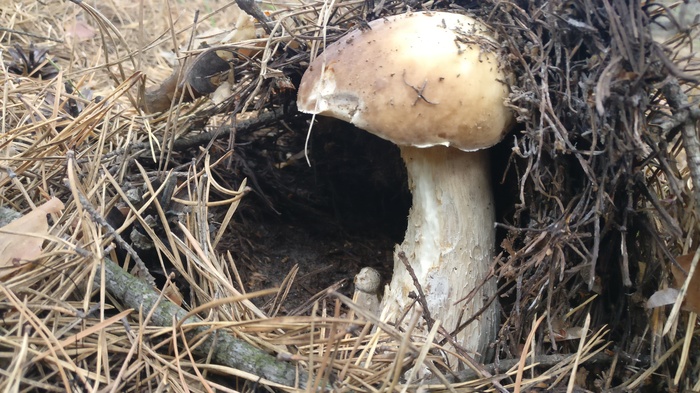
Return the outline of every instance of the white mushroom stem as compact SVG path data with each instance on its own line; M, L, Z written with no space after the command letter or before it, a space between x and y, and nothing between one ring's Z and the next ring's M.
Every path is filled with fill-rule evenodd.
M411 291L418 294L413 279L397 255L400 251L404 252L425 296L428 309L433 319L439 319L447 331L451 332L481 309L496 292L496 283L494 279L488 280L476 293L470 302L457 302L465 297L488 277L492 262L495 242L493 197L490 182L488 156L485 151L466 152L446 147L419 148L411 147L400 147L407 169L409 185L413 198L413 204L408 217L408 225L404 241L395 250L393 278L383 297L384 314L390 321L401 315L414 301L408 297ZM454 339L464 347L485 354L498 329L498 302L496 301L477 319L458 334Z

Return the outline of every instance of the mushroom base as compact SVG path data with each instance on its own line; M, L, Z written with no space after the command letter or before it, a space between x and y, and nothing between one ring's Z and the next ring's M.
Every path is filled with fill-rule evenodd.
M403 251L423 291L430 316L437 321L450 333L481 310L496 293L496 279L487 279L492 265L495 241L493 197L490 182L488 156L485 151L467 152L448 147L410 148L402 147L401 151L408 173L409 187L413 196L413 204L408 217L408 226L403 243L395 248L394 272L391 282L386 288L383 300L383 316L392 322L403 315L415 301L408 296L411 292L418 294L413 279L398 256L399 252ZM486 361L489 356L489 345L496 337L499 321L499 307L496 299L483 313L453 337L458 344L478 360ZM463 301L473 292L470 301ZM427 329L424 318L422 328Z

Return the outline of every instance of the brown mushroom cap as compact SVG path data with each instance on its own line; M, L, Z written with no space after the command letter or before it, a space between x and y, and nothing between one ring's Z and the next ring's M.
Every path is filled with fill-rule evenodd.
M451 146L469 151L488 147L500 142L512 121L512 113L503 105L508 93L505 74L499 62L495 42L489 36L488 28L468 16L441 12L416 12L375 20L369 23L371 30L355 30L331 45L311 63L303 77L298 92L298 106L300 111L334 117L346 121L399 145L426 147L437 145Z

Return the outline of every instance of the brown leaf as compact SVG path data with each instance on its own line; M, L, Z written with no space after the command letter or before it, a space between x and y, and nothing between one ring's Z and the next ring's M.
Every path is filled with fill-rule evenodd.
M689 285L683 304L683 310L692 311L700 315L700 281L698 278L700 274L700 268L696 268L696 269ZM673 287L677 289L681 288L687 276L694 254L692 253L677 257L676 260L683 270L679 269L677 265L671 263L671 269L673 277Z
M140 104L141 109L148 113L153 113L167 111L175 100L179 100L181 95L183 102L190 102L197 98L214 92L227 78L228 74L232 69L225 52L211 49L203 52L193 59L184 71L184 75L180 75L181 67L176 68L170 76L157 86L147 89L143 100Z
M29 266L26 262L34 260L41 254L43 241L48 234L48 222L46 216L47 214L60 212L64 207L63 203L54 197L28 214L0 228L0 280L5 280L19 271Z

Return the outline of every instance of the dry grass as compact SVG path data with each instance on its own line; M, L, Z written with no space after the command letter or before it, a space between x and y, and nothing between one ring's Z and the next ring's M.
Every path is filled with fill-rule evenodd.
M523 314L512 313L504 322L501 338L512 339L501 352L514 354L511 364L471 365L453 376L444 366L437 326L431 332L401 332L336 293L323 294L307 316L279 316L259 309L253 300L270 292L247 293L233 256L218 246L231 227L241 200L250 189L245 181L237 183L226 176L233 158L222 142L214 142L210 135L229 132L231 123L254 129L267 123L256 122L279 94L278 86L287 80L281 68L291 65L300 70L323 46L356 24L366 2L346 1L337 3L261 2L273 39L259 26L256 37L242 42L221 42L245 16L234 3L219 1L164 2L115 0L101 3L12 1L0 0L3 96L0 141L0 205L23 213L55 195L67 205L62 215L54 215L41 259L21 262L31 267L0 283L0 388L4 391L255 391L260 388L283 391L417 391L524 391L554 387L575 391L586 384L582 366L593 359L601 364L595 378L601 390L615 385L635 390L658 372L673 380L673 363L682 362L676 383L691 388L697 379L694 339L695 318L688 318L686 333L679 332L683 318L664 333L665 309L654 309L642 336L629 337L624 350L607 353L606 322L591 321L590 314L595 295L587 292L572 311L567 301L543 306L539 293L518 294ZM219 105L205 99L177 107L161 115L146 115L138 109L144 89L165 79L186 55L198 53L196 41L203 39L232 51L256 50L260 53L239 59L232 97ZM518 278L537 277L530 284L542 290L572 265L552 263L551 271L541 267L552 258L552 249L518 231L522 248L503 258L503 288L513 287ZM110 289L108 260L122 262L136 284L161 282L162 297L155 291L149 294L160 305L184 300L180 311L161 315L158 306L141 308ZM651 223L669 250L691 252L697 245L696 217L681 210L670 212L680 231L678 239L655 205L646 204ZM693 194L688 169L681 167L676 180L647 165L648 187L660 201ZM275 357L265 360L274 371L262 376L250 358L206 344L215 331ZM22 48L27 57L32 44L49 52L36 68L56 76L18 75L10 67L9 49ZM542 357L554 332L552 321L568 324L561 331L576 330L569 353L558 357ZM118 253L135 222L143 229L152 259L141 261L135 253ZM173 147L199 131L212 142L194 143L194 157L184 157ZM635 345L649 361L641 366L625 357ZM676 59L683 72L697 74L695 58ZM124 216L119 228L107 225L107 216L117 208ZM683 148L678 136L667 148L668 157L679 157ZM290 273L290 282L273 292L281 305L294 275ZM383 12L401 11L403 4L388 2ZM286 57L277 55L291 46L306 48ZM189 292L179 294L174 276ZM427 371L433 376L429 381L419 380ZM565 258L555 243L555 257ZM666 276L652 283L664 286ZM581 288L581 277L570 288ZM471 360L461 356L463 366Z

